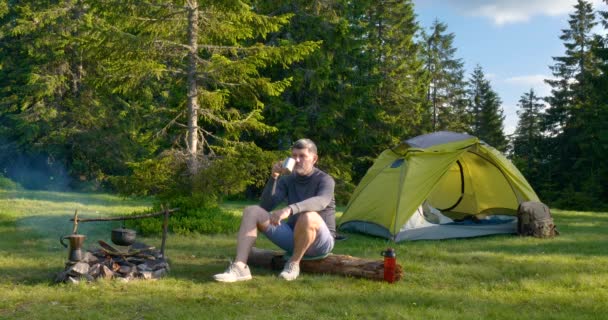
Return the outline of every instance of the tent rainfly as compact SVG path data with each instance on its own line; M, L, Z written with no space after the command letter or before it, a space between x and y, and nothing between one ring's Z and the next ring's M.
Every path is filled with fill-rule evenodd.
M539 201L535 192L517 168L500 152L473 136L465 134L444 131L414 137L380 154L356 188L340 221L339 229L343 231L355 231L398 241L409 240L462 238L504 233L515 233L517 225L516 217L518 205L525 201Z

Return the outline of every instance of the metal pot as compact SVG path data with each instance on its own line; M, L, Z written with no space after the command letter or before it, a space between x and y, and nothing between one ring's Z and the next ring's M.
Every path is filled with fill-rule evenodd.
M127 246L131 245L135 242L136 236L136 231L134 230L123 228L112 229L111 239L114 244L123 246Z

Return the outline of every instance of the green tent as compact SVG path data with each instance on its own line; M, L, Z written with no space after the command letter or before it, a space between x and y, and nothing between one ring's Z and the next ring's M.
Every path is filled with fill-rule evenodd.
M516 232L516 214L519 203L526 201L540 201L533 189L515 166L498 151L471 135L449 132L435 132L410 139L395 147L382 152L356 188L340 221L339 230L361 232L396 240L439 239L480 236L491 234Z

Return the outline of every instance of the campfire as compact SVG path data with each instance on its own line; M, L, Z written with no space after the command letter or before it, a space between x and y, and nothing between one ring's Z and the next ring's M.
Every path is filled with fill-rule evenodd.
M97 279L116 279L127 282L132 280L139 279L149 280L154 279L159 279L166 275L169 271L169 264L158 249L146 245L142 243L135 243L129 247L119 249L99 240L100 247L86 252L80 261L71 261L66 262L65 270L57 275L55 282L76 283L83 281L93 281Z
M78 210L71 219L74 223L73 233L60 238L60 242L64 247L69 248L68 260L63 271L56 275L55 282L78 283L82 281L93 281L97 279L116 279L126 282L137 279L151 280L163 278L169 271L169 265L164 252L166 240L169 215L180 209L165 209L161 212L136 216L86 219L78 218ZM124 223L122 228L112 230L112 241L116 246L111 245L102 240L98 240L99 247L82 253L82 246L86 235L77 234L78 222L122 220L147 218L164 215L162 235L162 242L160 250L140 242L135 241L135 230L124 229ZM64 242L67 238L69 245Z

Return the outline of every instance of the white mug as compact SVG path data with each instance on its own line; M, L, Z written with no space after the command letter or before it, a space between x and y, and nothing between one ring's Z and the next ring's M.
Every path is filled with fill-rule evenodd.
M296 160L290 157L289 157L285 159L282 165L282 173L285 174L291 174L293 170L296 163Z

